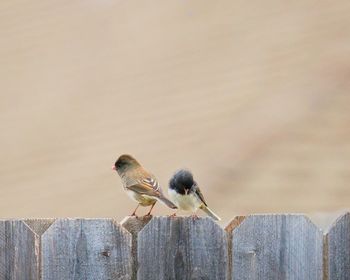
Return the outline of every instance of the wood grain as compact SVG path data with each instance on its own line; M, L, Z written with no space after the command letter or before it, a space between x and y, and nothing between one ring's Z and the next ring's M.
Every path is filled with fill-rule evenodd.
M128 216L120 223L127 231L131 233L132 237L132 254L133 258L132 275L132 280L137 279L138 262L137 259L137 245L138 235L139 233L144 227L152 218L152 216L137 217L133 216Z
M131 267L132 263L131 246L131 235L124 229L120 226L115 224L112 219L59 219L42 235L42 275L44 280L81 279L89 279L93 280L100 279L131 279Z
M17 220L10 220L6 221L0 221L0 279L9 280L35 280L39 279L39 241L37 237L23 221Z
M30 218L32 219L26 219L22 221L36 234L36 238L38 238L38 244L39 242L38 249L40 255L39 258L39 279L41 280L42 278L42 273L41 268L42 270L42 263L41 265L42 260L41 255L41 237L44 232L52 225L55 220L56 219L50 218L38 218L40 219L34 218Z
M328 269L329 279L350 279L350 213L346 213L337 220L330 229L329 233L327 234L328 256Z
M139 266L138 275L138 279L223 279L227 279L227 265L228 261L227 252L227 240L225 231L218 226L212 219L208 218L203 219L188 217L187 218L181 217L172 218L166 217L154 217L144 228L139 234L138 241L138 260Z
M323 234L310 220L301 215L256 215L249 216L233 231L232 240L232 279L267 279L271 280L290 279L322 279L322 266Z

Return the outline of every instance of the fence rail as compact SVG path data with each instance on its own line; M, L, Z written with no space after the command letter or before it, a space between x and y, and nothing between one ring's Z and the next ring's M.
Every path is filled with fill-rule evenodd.
M141 218L127 217L120 224L112 219L46 219L0 220L0 279L20 279L29 280L33 279L52 280L89 279L93 280L104 279L266 279L350 279L350 213L346 213L337 219L327 231L322 231L304 215L281 214L240 216L233 219L224 229L208 218L177 217L173 218L167 217Z

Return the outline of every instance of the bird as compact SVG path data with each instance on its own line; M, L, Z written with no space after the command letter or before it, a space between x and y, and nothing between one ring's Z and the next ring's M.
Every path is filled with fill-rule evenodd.
M222 219L217 215L209 208L199 187L197 183L194 179L192 173L188 170L184 169L180 169L173 175L169 182L169 186L168 193L169 197L179 209L195 213L199 208L212 218L218 222ZM174 216L177 214L173 214Z
M131 215L132 216L136 216L136 211L140 205L146 207L151 205L150 211L145 215L150 217L152 209L158 200L167 206L172 209L178 208L169 200L164 196L162 189L155 176L142 167L142 166L133 156L126 154L122 154L117 160L112 168L114 170L118 173L121 179L124 189L131 198L138 203L137 207Z

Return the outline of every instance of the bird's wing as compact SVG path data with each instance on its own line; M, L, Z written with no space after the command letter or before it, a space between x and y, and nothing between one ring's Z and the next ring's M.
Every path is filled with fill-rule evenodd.
M155 178L149 177L145 177L147 178L143 178L137 182L128 186L126 188L134 191L140 194L143 194L151 196L160 197L162 194L160 190L160 186L158 182Z
M203 202L206 207L207 205L207 204L202 193L201 193L200 189L197 185L196 183L193 187L194 189L194 191L198 198Z
M154 176L150 175L151 176L142 179L141 182L146 185L152 188L156 191L159 191L160 190L160 186L158 182Z

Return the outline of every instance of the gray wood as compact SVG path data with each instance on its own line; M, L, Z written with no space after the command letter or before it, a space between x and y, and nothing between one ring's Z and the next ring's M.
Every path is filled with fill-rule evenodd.
M138 236L138 260L139 266L138 275L138 279L177 279L181 280L190 279L227 279L227 240L225 231L216 224L212 219L208 218L176 217L177 218L163 217L155 217L142 229Z
M132 278L133 280L137 279L138 262L137 261L137 240L138 234L143 228L152 218L152 216L134 217L136 216L127 216L120 224L127 230L132 234L132 253L133 259Z
M318 279L322 279L323 253L323 234L309 219L301 215L254 215L246 217L244 221L233 231L232 238L232 279L267 279L271 280L292 279L309 280Z
M0 221L0 279L13 280L19 280L21 279L26 280L39 279L39 252L38 247L39 242L38 238L25 223L19 220L11 220L7 221Z
M109 219L61 219L55 221L42 236L42 279L45 280L74 280L78 280L83 279L90 280L104 279L102 280L115 279L131 279L132 270L131 239L131 234L129 233L119 225L115 224L113 220Z
M30 219L26 219L22 221L35 233L39 243L38 250L40 255L39 258L39 272L40 280L42 279L42 275L41 266L42 268L41 261L41 235L52 225L55 220L55 219L50 218L46 219L40 218L41 219L34 218Z
M328 269L329 279L350 279L350 213L346 213L337 220L331 228L327 235L328 261Z

